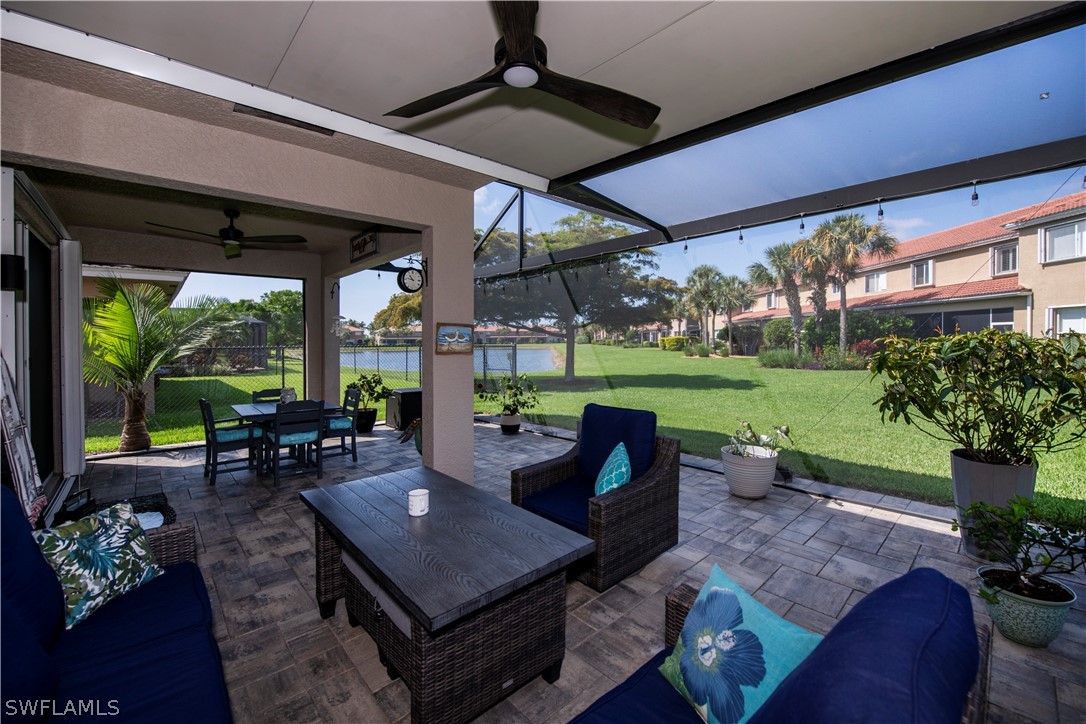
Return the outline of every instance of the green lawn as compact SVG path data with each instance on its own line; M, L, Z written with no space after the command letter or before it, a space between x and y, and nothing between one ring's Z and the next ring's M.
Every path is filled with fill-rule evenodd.
M782 462L803 477L942 504L952 503L949 464L950 444L936 441L903 424L883 424L873 403L882 387L867 372L761 369L752 358L690 358L656 349L627 349L582 344L576 347L577 380L567 386L560 372L532 375L542 392L542 404L530 418L572 430L586 402L656 410L661 433L682 439L682 451L713 458L742 418L750 421L757 431L769 431L774 424L789 424L796 445L782 452ZM1036 496L1040 514L1046 518L1086 526L1086 451L1086 446L1042 458Z

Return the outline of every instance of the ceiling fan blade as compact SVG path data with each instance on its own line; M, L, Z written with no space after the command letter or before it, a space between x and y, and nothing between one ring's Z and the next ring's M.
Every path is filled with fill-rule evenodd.
M614 89L555 73L544 66L539 66L540 79L534 87L538 89L574 103L594 112L617 121L639 128L646 129L652 125L661 109L654 104L626 93Z
M145 221L145 224L156 227L174 230L196 235L203 236L219 240L219 236L202 232L160 224L153 222Z
M265 236L247 236L240 240L240 243L245 245L256 244L289 244L308 243L304 237L297 235L267 235Z
M467 83L440 91L384 114L386 116L393 116L407 118L412 118L438 109L456 101L482 91L505 86L501 73L502 67L498 66L482 76Z
M506 1L499 1L492 2L504 40L508 61L525 61L535 66L534 49L534 39L535 21L538 10L538 1L525 2L520 0Z

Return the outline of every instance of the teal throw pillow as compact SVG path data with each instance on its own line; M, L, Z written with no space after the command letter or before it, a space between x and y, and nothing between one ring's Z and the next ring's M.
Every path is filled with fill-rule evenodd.
M608 457L596 480L595 487L595 494L599 495L618 488L630 481L631 477L631 466L629 457L624 443L619 442Z
M681 634L672 653L660 668L660 672L695 708L704 720L712 724L732 724L748 720L787 676L822 641L822 636L811 633L779 617L745 592L715 565L685 621Z
M123 503L59 527L33 531L36 541L60 580L65 598L66 628L70 629L110 600L151 580L164 571L156 562L148 540L130 504Z

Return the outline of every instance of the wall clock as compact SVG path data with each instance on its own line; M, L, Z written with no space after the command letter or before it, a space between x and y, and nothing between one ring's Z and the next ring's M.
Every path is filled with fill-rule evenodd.
M400 270L397 276L397 283L400 289L407 293L415 293L422 289L424 285L424 278L421 270L414 267Z

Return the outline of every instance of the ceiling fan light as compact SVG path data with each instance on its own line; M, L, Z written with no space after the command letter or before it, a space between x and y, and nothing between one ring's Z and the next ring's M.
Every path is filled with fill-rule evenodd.
M224 241L223 245L225 257L228 259L240 257L242 252L241 245L235 242Z
M539 81L539 73L533 68L526 65L512 65L503 70L503 79L506 84L514 87L523 88L534 86Z

